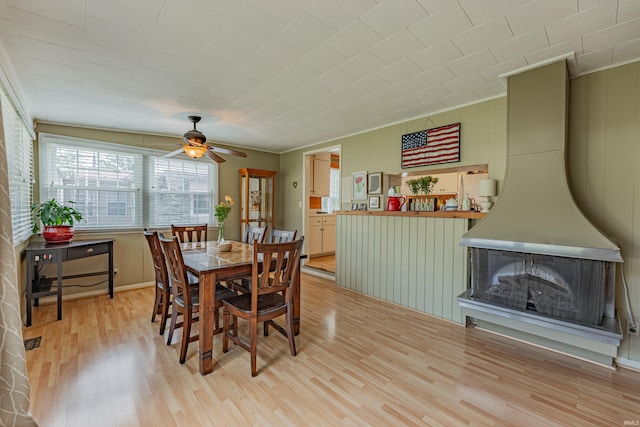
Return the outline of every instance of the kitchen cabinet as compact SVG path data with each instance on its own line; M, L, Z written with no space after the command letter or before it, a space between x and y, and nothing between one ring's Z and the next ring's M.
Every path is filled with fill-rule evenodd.
M329 197L330 193L330 152L319 153L308 156L309 157L308 170L308 193L310 196Z
M309 215L308 220L307 233L305 237L306 254L311 256L330 253L334 253L336 246L336 220L335 215Z
M446 173L442 174L433 175L434 177L438 177L439 181L434 186L432 193L433 195L444 194L457 194L458 188L458 173Z
M272 229L274 224L274 200L275 178L276 172L266 170L242 168L240 171L240 186L241 190L240 209L241 237L242 239L248 226L266 227Z

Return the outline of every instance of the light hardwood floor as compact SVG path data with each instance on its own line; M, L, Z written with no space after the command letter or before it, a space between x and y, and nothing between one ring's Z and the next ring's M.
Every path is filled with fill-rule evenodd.
M286 426L512 425L532 426L577 425L619 426L640 421L640 373L627 370L614 371L475 329L470 329L336 287L326 280L303 274L301 333L296 339L299 356L291 358L285 338L275 332L258 342L258 377L251 378L249 354L237 347L222 355L220 335L214 338L214 371L203 378L198 372L197 342L190 345L185 366L178 363L180 332L174 334L174 344L169 347L158 333L158 324L150 322L153 288L116 293L113 301L104 296L64 302L62 321L56 321L55 304L36 308L32 327L24 329L25 338L43 336L40 348L27 352L33 414L42 426L223 426L246 425Z
M326 255L328 256L323 256L311 258L305 262L305 266L310 267L316 269L323 270L332 273L336 273L336 266L335 255Z

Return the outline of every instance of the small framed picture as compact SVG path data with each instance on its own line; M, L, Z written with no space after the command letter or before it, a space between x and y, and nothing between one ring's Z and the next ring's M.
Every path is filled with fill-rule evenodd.
M351 210L353 211L357 211L359 208L358 203L352 203Z
M352 172L352 198L357 200L362 199L366 200L367 196L367 171L363 171L359 172Z
M360 209L358 210L362 211L366 211L367 209L367 204L365 203L361 203L360 205Z
M369 194L382 194L382 172L378 172L376 173L372 173L368 174L368 190Z
M380 207L380 196L370 196L369 199L369 209L379 209Z

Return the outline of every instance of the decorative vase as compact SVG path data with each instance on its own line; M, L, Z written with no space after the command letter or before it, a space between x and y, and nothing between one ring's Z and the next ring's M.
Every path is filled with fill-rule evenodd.
M59 226L45 226L43 230L43 237L47 243L66 243L71 241L74 235L74 231L71 225L61 225Z
M218 231L218 235L217 242L219 246L220 244L220 243L224 242L224 234L223 230L224 226L224 221L220 221L219 224Z

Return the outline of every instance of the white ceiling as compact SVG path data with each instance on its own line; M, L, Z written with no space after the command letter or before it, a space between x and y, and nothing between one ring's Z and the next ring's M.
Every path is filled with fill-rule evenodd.
M211 140L270 151L279 152L356 133L505 94L506 85L499 75L575 51L576 74L640 59L640 0L625 0L173 0L0 0L0 45L9 61L5 68L32 120L180 136L192 126L186 117L192 113L204 117L198 128Z

